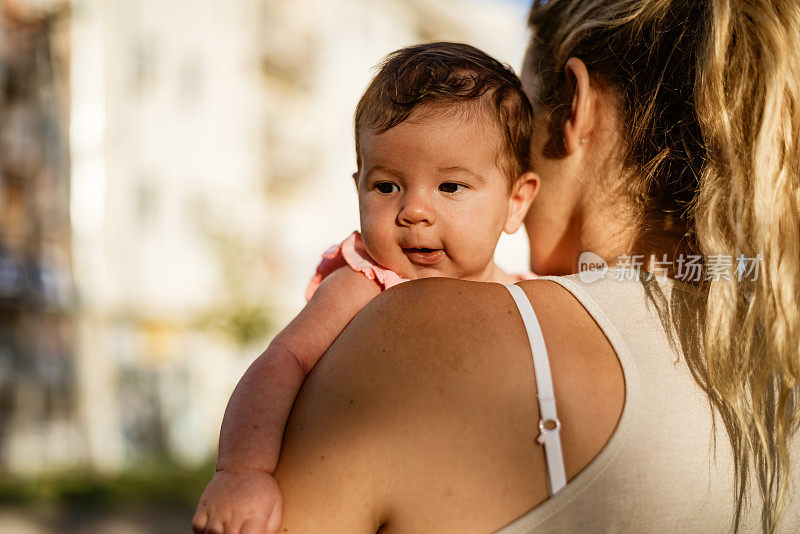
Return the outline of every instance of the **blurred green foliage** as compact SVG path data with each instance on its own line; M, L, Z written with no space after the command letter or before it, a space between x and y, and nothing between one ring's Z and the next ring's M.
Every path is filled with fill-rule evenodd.
M231 305L224 305L203 314L199 314L195 322L199 328L216 330L226 335L240 347L248 347L258 343L265 343L267 335L274 327L273 312L268 307L246 303L239 303Z
M255 245L245 243L241 237L219 229L206 229L203 232L218 264L224 288L220 300L209 309L197 315L196 323L200 328L216 330L226 335L241 347L246 347L265 342L268 334L275 329L275 312L267 301L270 292L265 282L271 269L265 259L268 254L268 250L261 250Z
M214 473L214 463L210 461L200 467L185 468L169 463L153 464L115 475L103 475L77 471L67 471L33 477L17 477L8 475L0 477L0 504L24 505L45 503L66 506L94 506L109 507L154 506L193 510L204 488Z

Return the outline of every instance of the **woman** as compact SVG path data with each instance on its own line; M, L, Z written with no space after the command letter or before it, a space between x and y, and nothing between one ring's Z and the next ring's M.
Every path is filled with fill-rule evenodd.
M533 33L522 76L536 112L534 163L542 188L526 221L535 272L561 276L576 272L581 252L590 251L614 267L593 284L571 275L519 283L536 314L549 353L568 485L549 497L547 479L554 474L536 437L553 430L540 422L529 342L516 304L504 286L432 278L402 285L378 297L355 318L311 374L292 411L276 476L285 497L283 527L289 532L488 532L507 526L506 532L597 531L726 531L732 528L796 531L800 528L797 458L800 364L800 59L796 47L800 30L800 7L795 0L537 0L528 20ZM685 276L700 253L706 268L699 276ZM631 277L638 257L644 259L641 276ZM647 276L666 265L666 275Z

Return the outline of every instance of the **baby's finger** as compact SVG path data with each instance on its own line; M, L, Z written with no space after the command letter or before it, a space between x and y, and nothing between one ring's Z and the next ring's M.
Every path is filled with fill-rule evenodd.
M279 495L271 512L267 526L267 530L268 534L277 534L279 530L282 523L282 497Z
M244 525L243 519L240 515L236 514L224 522L224 534L240 534L244 531L242 529Z
M205 508L199 508L193 518L191 523L193 532L195 534L202 534L205 532L208 521L208 514Z
M225 534L225 528L223 522L215 518L212 518L207 525L205 531L204 529L203 534Z
M249 518L242 526L240 534L263 534L265 531L271 534L271 531L269 531L267 526L266 517L262 516L258 516Z

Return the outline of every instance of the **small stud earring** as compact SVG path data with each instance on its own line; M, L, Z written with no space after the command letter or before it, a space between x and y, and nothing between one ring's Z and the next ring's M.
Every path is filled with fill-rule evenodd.
M585 144L589 142L589 138L587 137L585 137L580 139L580 143Z

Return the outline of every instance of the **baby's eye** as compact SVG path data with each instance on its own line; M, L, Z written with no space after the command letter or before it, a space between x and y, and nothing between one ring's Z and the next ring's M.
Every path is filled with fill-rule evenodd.
M450 182L447 182L440 184L439 189L441 192L450 193L458 193L462 191L466 186L459 184Z
M374 185L374 187L379 193L384 194L390 194L395 191L395 187L398 192L399 188L396 184L389 182L379 182Z

